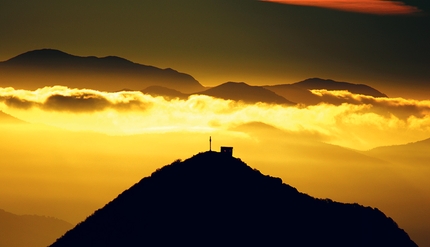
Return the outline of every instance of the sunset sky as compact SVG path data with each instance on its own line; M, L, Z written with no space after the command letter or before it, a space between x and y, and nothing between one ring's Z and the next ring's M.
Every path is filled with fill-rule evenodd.
M217 85L227 81L244 81L252 85L291 83L311 77L329 78L341 81L367 84L377 88L390 96L425 98L422 93L429 90L430 25L429 4L425 1L410 0L406 1L363 0L357 1L275 1L238 0L178 1L117 1L91 2L86 1L60 2L51 0L33 1L7 1L0 2L0 60L6 60L18 54L34 49L51 48L82 56L98 56L117 55L136 62L165 68L169 67L190 74L206 86Z
M430 216L427 211L430 206L430 173L428 147L430 132L430 3L420 0L389 1L385 0L331 0L256 0L106 1L2 0L0 4L0 62L28 51L45 48L57 49L76 56L118 56L136 63L174 69L192 76L204 86L211 87L230 81L245 82L250 85L288 84L315 77L368 85L389 97L375 97L344 91L317 89L306 92L317 99L328 99L343 103L291 104L248 103L196 94L184 99L170 99L148 95L138 91L126 90L117 80L97 88L68 86L66 82L51 78L43 88L18 88L33 82L2 81L0 89L0 133L4 141L0 143L1 166L0 171L0 208L19 214L37 214L57 217L76 224L154 170L179 158L184 159L208 149L208 140L211 135L215 151L222 145L234 146L234 155L266 174L281 177L283 181L312 196L376 207L394 219L421 246L430 247ZM388 145L386 153L371 149Z

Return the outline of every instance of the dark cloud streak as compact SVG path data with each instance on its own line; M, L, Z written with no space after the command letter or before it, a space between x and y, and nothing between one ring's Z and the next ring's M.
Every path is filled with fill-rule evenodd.
M107 108L111 104L105 98L93 95L90 95L75 95L69 96L57 95L53 95L48 98L43 105L43 108L49 110L65 111L76 112L88 112L101 111Z
M76 94L68 95L54 94L50 96L43 102L37 102L33 100L26 99L21 96L4 96L0 97L0 102L2 102L9 107L23 110L27 110L36 107L42 110L77 113L89 113L112 109L119 111L128 111L132 110L143 111L147 110L151 107L153 103L139 100L136 99L124 101L119 101L113 102L102 96L102 95L86 93L74 93Z
M35 104L34 102L19 98L20 97L11 96L8 96L4 97L0 97L0 101L2 101L8 106L13 108L24 109L24 110L32 108Z

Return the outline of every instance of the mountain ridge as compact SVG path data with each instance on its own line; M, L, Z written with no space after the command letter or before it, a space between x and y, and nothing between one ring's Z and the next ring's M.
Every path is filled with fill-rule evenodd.
M142 93L151 95L152 96L161 96L169 100L171 99L175 99L176 98L185 100L191 95L182 93L177 90L171 89L166 87L158 86L150 86L140 91L142 92Z
M353 204L344 204L325 199L315 199L282 182L281 178L276 178L263 174L240 160L219 152L207 151L183 161L178 160L153 172L151 176L144 178L90 216L51 245L52 247L71 246L109 246L154 245L166 246L171 244L202 245L232 244L274 246L279 244L301 246L329 245L336 246L417 246L391 218L386 217L380 210Z
M315 89L338 90L346 90L352 93L357 94L361 94L376 97L386 97L388 96L371 87L367 85L363 84L356 84L347 82L343 82L335 81L330 79L312 78L308 78L308 79L292 84L310 90Z
M418 166L420 165L424 167L428 165L428 162L430 158L428 151L430 147L430 138L428 138L423 140L399 145L385 146L377 147L367 151L362 152L364 153L396 164L410 164L414 166Z
M344 103L356 104L359 102L343 97L336 97L328 95L317 95L311 92L311 90L343 91L347 91L353 94L359 94L374 97L389 97L372 87L364 84L356 84L348 82L341 82L330 79L313 78L309 78L302 81L290 84L266 85L263 87L299 104L310 105L316 105L320 103L325 103L337 105Z
M103 57L89 56L77 56L59 50L47 48L25 52L0 63L0 87L10 87L33 90L47 86L62 85L74 88L89 88L97 90L115 92L122 88L133 90L150 89L147 93L170 98L180 98L185 99L188 94L202 94L225 99L240 100L250 103L263 102L267 103L315 105L322 102L338 104L343 99L332 99L328 97L321 97L311 93L311 89L345 90L357 94L362 94L375 97L388 97L384 94L369 85L335 81L331 79L309 78L302 81L290 84L283 84L260 86L252 86L242 82L227 82L210 88L206 88L190 75L170 68L163 69L148 65L139 64L118 56L107 56ZM170 91L165 89L175 90L181 93Z
M0 124L26 124L28 123L15 117L0 110Z
M0 246L15 247L27 246L28 247L40 247L48 245L57 238L73 227L73 225L65 221L51 217L32 215L17 215L6 211L0 208Z
M309 89L303 88L293 84L279 84L277 85L268 85L262 86L265 88L276 93L277 94L287 99L300 104L311 105L315 105L324 101L318 96L312 93Z
M272 91L260 86L253 86L249 85L244 82L232 82L230 81L200 92L194 94L201 94L223 99L229 100L242 101L248 103L255 103L259 102L291 105L296 104Z
M0 86L12 86L27 89L34 89L54 84L80 88L89 88L105 91L115 91L121 88L128 88L137 89L155 85L168 87L182 92L189 93L204 89L204 87L196 80L191 75L179 72L170 68L162 69L152 66L144 65L132 62L126 59L115 56L98 57L92 56L83 57L72 55L62 51L54 49L40 49L23 53L0 63L1 81ZM25 77L27 82L23 81Z

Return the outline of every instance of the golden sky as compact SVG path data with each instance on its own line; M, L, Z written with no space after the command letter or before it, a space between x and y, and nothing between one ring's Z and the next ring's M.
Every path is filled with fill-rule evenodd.
M0 110L24 122L20 123L0 122L2 164L0 170L0 207L10 212L53 216L77 223L154 170L179 158L185 159L198 152L207 150L209 135L216 150L222 145L234 145L234 155L266 174L281 177L285 182L312 196L347 202L354 202L378 208L399 223L421 247L429 246L430 170L426 163L430 158L427 151L416 154L413 147L400 152L405 158L401 162L366 152L371 148L416 142L430 138L430 19L428 2L415 0L393 1L364 0L358 1L260 1L256 0L154 1L56 1L52 0L30 1L1 0L0 5L0 62L27 51L44 48L58 49L79 56L119 56L137 63L173 69L190 74L204 86L214 86L229 81L243 81L251 85L270 85L295 82L314 77L325 78L369 85L387 94L389 98L377 98L340 91L312 90L317 97L348 102L340 105L327 104L290 106L260 103L254 104L218 99L202 95L194 95L185 100L169 100L136 92L106 92L97 90L59 86L27 90L11 87L0 87ZM387 157L395 157L400 153L389 149Z

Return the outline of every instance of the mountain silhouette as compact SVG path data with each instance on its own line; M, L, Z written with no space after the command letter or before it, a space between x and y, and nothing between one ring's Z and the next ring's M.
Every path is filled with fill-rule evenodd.
M73 227L73 225L67 222L54 218L32 215L16 215L0 209L0 246L11 247L20 247L24 246L29 247L43 247L50 244L67 231Z
M55 242L51 247L81 246L268 246L417 246L391 218L387 218L380 210L353 204L344 204L325 199L316 199L299 192L295 188L283 183L281 179L263 175L257 170L251 168L239 159L220 153L211 151L198 154L184 161L178 160L156 171L128 189Z
M0 63L0 86L11 86L17 88L34 89L52 85L61 85L79 88L88 88L106 91L116 91L122 88L129 88L135 90L154 85L171 88L179 91L189 93L199 91L205 88L190 75L178 72L172 69L161 69L156 67L138 64L122 58L114 56L110 56L99 58L94 56L84 57L76 56L54 49L42 49L27 52Z
M160 86L150 86L141 91L142 93L147 94L154 96L161 96L167 99L176 99L174 98L183 99L187 99L189 95L187 94L182 93L176 90Z
M0 111L0 124L22 124L27 123L23 121L12 116L8 114L3 112L4 111Z
M299 104L310 105L315 105L321 103L327 103L337 105L344 103L356 104L361 103L353 100L342 97L336 97L328 95L320 96L312 93L310 90L316 89L337 90L345 90L355 94L359 94L377 97L387 97L386 95L371 87L363 84L356 84L345 82L339 82L328 79L326 80L318 78L312 78L292 84L269 85L263 87L270 90L283 97Z
M229 100L242 101L248 103L255 103L259 102L281 104L296 104L281 96L263 87L259 86L251 86L243 82L228 82L195 94L201 94L223 99Z
M365 152L363 153L391 162L391 163L407 165L408 164L414 166L427 166L430 159L430 153L427 151L430 150L430 138L427 139L411 143L401 145L397 145L378 147Z
M346 90L352 93L366 95L376 97L386 97L388 96L371 87L363 84L356 84L345 82L340 82L328 79L310 78L303 81L292 84L309 90L315 89L338 90Z
M296 85L290 84L280 84L278 85L272 85L264 86L264 88L274 92L275 93L285 98L297 103L308 105L315 105L324 101L318 96L314 94L307 89Z

